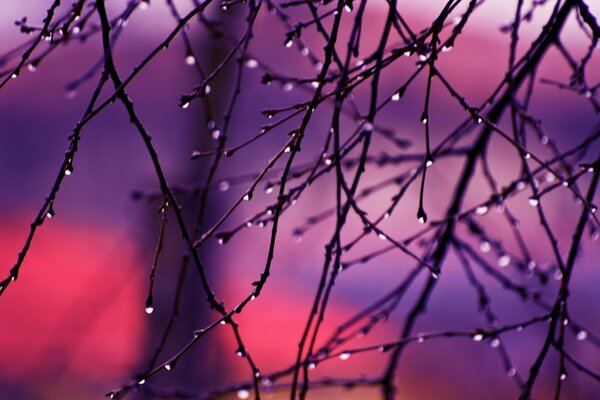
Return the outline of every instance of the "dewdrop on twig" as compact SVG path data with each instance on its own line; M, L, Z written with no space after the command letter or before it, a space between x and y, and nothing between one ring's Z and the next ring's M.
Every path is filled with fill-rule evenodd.
M488 211L489 210L487 206L483 205L484 206L480 206L475 209L475 213L478 215L485 215Z
M256 68L258 65L258 61L254 59L248 59L245 64L246 66L247 67L251 69Z
M505 267L509 265L511 261L511 257L507 254L504 254L500 255L497 261L498 266L503 267Z
M148 306L146 306L145 311L148 314L152 314L154 310L154 308L150 305Z
M343 352L339 355L339 359L342 360L347 360L351 357L351 353L349 352Z
M237 397L240 399L248 399L250 395L249 391L245 389L241 389L237 391Z
M185 61L186 65L191 66L195 65L196 60L194 56L190 54L185 57Z
M224 180L219 182L218 187L219 191L224 192L230 189L230 183L226 180Z

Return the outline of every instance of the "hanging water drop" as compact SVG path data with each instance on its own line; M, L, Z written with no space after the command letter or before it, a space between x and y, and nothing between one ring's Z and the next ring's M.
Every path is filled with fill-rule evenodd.
M190 103L189 102L186 102L182 103L180 107L183 109L187 109L189 107Z
M535 197L530 197L528 201L531 206L534 207L538 206L539 202L539 200Z
M290 48L293 44L293 42L291 38L292 37L289 37L285 40L284 45L286 48Z
M588 333L584 330L580 330L576 335L577 340L582 341L586 340L588 336Z
M236 355L239 357L245 357L246 355L246 353L244 349L239 349L236 351Z
M218 189L222 192L224 192L230 189L230 184L228 181L224 180L222 181L220 181L218 185Z
M190 54L185 57L185 61L186 65L191 66L195 65L196 60L194 56Z
M490 251L492 249L492 245L486 240L482 240L480 244L479 242L479 251L480 249L482 253L486 253Z
M145 384L146 380L144 379L142 379L138 381L138 384L141 385Z
M396 102L400 100L401 96L400 97L400 93L399 91L395 93L394 93L391 98L392 101Z
M351 357L351 353L349 352L343 352L339 355L339 359L342 360L347 360Z
M283 91L285 92L289 92L294 89L294 84L290 82L286 82L282 87Z
M496 338L495 338L490 342L490 346L493 348L498 348L500 345L500 339Z
M383 233L379 232L381 233L378 233L378 238L383 241L387 240L387 236Z
M485 215L488 211L488 207L484 205L482 206L477 207L475 211L477 215Z
M258 65L258 61L254 59L248 59L246 62L246 67L247 67L251 69L256 68Z
M478 342L482 341L484 337L483 334L478 333L478 334L473 335L472 339L474 340L472 341Z
M249 391L245 389L241 389L237 391L237 397L240 399L248 399L250 395Z
M501 254L503 255L500 255L497 261L498 266L502 267L502 268L506 267L510 264L511 260L511 259L510 255L506 254Z
M165 364L164 368L168 371L171 371L172 367L171 364Z
M151 306L148 306L145 308L145 312L148 314L152 314L154 310L155 309Z
M514 377L516 374L516 370L513 366L513 368L510 368L507 372L507 376L510 377Z
M567 376L567 374L563 372L560 376L559 379L562 381L566 380Z

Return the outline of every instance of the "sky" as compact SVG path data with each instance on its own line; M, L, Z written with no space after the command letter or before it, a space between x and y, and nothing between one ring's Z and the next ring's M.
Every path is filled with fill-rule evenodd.
M187 252L173 213L169 213L163 249L159 259L152 315L144 311L149 277L161 224L159 184L145 145L118 101L94 118L83 131L72 174L65 177L53 206L54 213L38 230L17 280L0 297L0 388L13 399L96 398L137 378L145 369L170 319L183 256ZM99 35L58 47L32 71L23 71L0 91L0 274L7 275L24 243L32 223L59 173L72 129L81 118L98 79L103 47ZM236 318L247 348L264 376L292 365L319 281L325 245L336 226L331 216L312 226L306 221L335 206L335 173L328 173L311 185L281 219L271 276L263 293ZM193 151L210 152L218 145L210 121L223 130L223 116L234 88L236 70L228 65L211 85L210 94L182 110L180 96L191 92L203 79L187 61L185 42L179 37L144 68L127 90L156 147L165 174L178 195L189 228L194 224L199 199L179 192L203 184L211 159L190 160ZM519 390L491 341L475 342L470 337L433 339L409 346L400 363L397 382L401 399L489 399L517 397ZM295 42L291 48L284 46L286 29L271 13L260 11L243 71L243 82L228 133L229 145L245 143L271 122L261 111L309 100L315 87L294 81L260 84L266 71L285 77L315 78L317 71ZM231 308L251 293L268 257L271 223L262 230L254 216L274 201L276 194L263 189L279 178L285 161L278 161L249 201L238 206L217 232L249 224L221 247L213 237L198 251L216 293ZM469 104L480 105L506 74L510 36L500 30L514 18L514 2L487 0L480 6L450 52L441 54L437 67ZM530 187L505 202L507 210L519 220L519 230L539 271L549 271L550 283L544 287L516 268L521 250L504 213L494 209L474 219L498 241L491 251L462 224L457 230L492 266L526 287L539 288L550 300L558 287L550 244L529 201ZM596 127L598 115L584 95L541 83L541 79L569 82L569 67L556 49L550 50L538 71L530 109L560 152L576 146ZM344 270L335 284L318 340L321 344L349 317L400 283L416 265L412 258L397 250ZM173 372L159 371L148 384L204 389L251 378L247 362L235 354L236 344L229 326L219 327L186 354ZM214 225L245 193L253 176L283 147L299 120L297 116L229 157L224 157L211 192L201 233ZM413 332L469 331L487 325L476 294L456 254L450 253L426 311ZM376 124L411 145L405 149L378 135L370 150L373 157L422 154L425 144L421 116L427 79L421 74L399 102L389 102L377 115ZM116 67L126 77L176 26L165 4L153 0L148 10L135 10L113 48ZM587 236L572 279L569 305L574 324L583 323L591 338L600 328L597 290L599 245ZM181 349L195 331L218 318L208 308L192 264L186 268L180 316L159 360L159 364ZM428 171L424 204L431 222L443 218L464 162L458 157L440 157ZM580 208L569 189L559 188L543 199L545 216L563 254L567 252ZM28 39L13 22L25 17L37 27L49 5L42 1L19 2L0 1L1 56ZM467 115L436 79L432 87L429 118L432 147L436 147ZM374 351L319 363L311 377L361 377L381 373L387 364L387 355ZM396 340L426 278L422 273L387 321L347 344L352 349ZM524 321L542 312L535 304L521 300L489 276L478 270L502 326ZM515 370L524 378L546 332L543 325L501 336ZM497 134L490 141L486 159L500 188L509 184L520 174L521 154ZM420 185L411 185L391 217L378 225L393 238L405 238L422 229L416 218ZM204 74L216 69L232 44L194 23L187 31ZM331 105L323 104L309 124L295 166L318 159L331 122ZM373 1L367 7L361 41L361 54L369 54L378 44L387 3ZM381 75L380 100L393 95L418 65L417 55L401 59ZM426 27L446 2L400 2L398 9L416 33ZM400 164L369 164L360 190L410 172L420 161ZM236 38L244 33L244 15L240 6L227 11L211 6L205 16ZM579 340L575 328L566 339L572 354L593 371L600 371L598 348L589 340ZM564 398L588 398L598 391L598 383L570 368ZM390 184L359 201L369 216L383 215L399 185ZM531 22L523 25L517 55L522 55L541 30L552 4L537 9ZM485 202L491 194L480 165L464 201L465 210ZM589 42L571 20L561 39L576 60L584 55ZM309 398L380 398L378 387L351 391L313 390ZM344 254L343 261L357 260L389 243L372 234ZM534 394L540 398L551 396L558 357L551 357ZM303 32L302 41L322 61L323 38L312 28ZM347 244L364 231L360 218L352 214L341 240ZM531 132L527 146L535 156L547 161L552 153ZM355 108L365 115L370 94L368 84L354 91ZM598 59L592 58L586 78L592 83L598 82ZM346 116L342 120L345 138L357 126L357 120ZM111 17L124 8L125 1L111 1L107 5ZM343 19L340 36L348 40L352 19ZM599 147L594 143L581 161L594 161ZM516 256L502 270L500 249ZM293 21L310 19L309 12L292 10ZM73 89L71 84L91 69L93 76ZM543 185L552 185L552 174L539 174ZM176 1L183 16L192 2ZM584 176L579 183L584 194L591 178ZM598 15L600 4L590 1L590 10ZM473 142L473 134L460 142L463 147ZM508 117L498 126L511 130ZM65 3L56 14L63 15L70 5ZM345 41L339 41L340 54L345 55ZM408 248L422 252L417 241ZM397 34L388 45L400 45ZM0 72L15 64L10 58ZM466 9L461 5L449 21ZM287 398L285 390L273 398Z

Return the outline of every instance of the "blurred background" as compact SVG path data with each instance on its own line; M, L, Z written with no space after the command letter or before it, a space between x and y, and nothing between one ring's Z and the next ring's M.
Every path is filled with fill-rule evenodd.
M104 110L84 128L72 175L66 177L54 204L56 215L39 229L17 280L0 298L0 399L94 399L131 381L144 372L169 320L186 247L171 214L157 273L153 314L144 312L149 275L161 221L158 182L145 146L119 102ZM24 71L0 91L0 269L3 278L14 263L34 219L60 169L72 130L84 111L101 71L74 89L69 85L101 61L102 45L98 34L84 40L57 47L33 72ZM335 218L330 217L306 230L306 220L335 206L335 174L330 172L313 184L282 217L271 278L260 297L236 317L246 346L264 376L292 365L320 278L325 244L334 230ZM179 37L144 69L127 90L150 134L170 183L184 189L202 186L211 159L189 160L193 150L210 151L217 147L210 119L222 130L223 116L234 88L235 62L223 70L211 86L210 94L182 110L179 99L202 81L197 70L186 62L186 46ZM520 391L491 344L463 338L446 338L409 346L400 362L397 381L399 399L514 399ZM227 138L232 146L254 137L269 120L260 111L309 100L314 87L287 82L261 83L267 67L283 76L316 78L315 66L297 49L284 46L286 28L266 8L259 13L249 51L256 63L245 62L242 89ZM510 36L500 28L512 22L516 1L487 1L474 13L452 51L441 55L438 68L471 105L481 104L505 76ZM599 117L585 95L539 83L542 78L568 83L571 71L557 50L552 48L539 69L530 111L542 122L545 131L561 152L570 149L589 136ZM217 296L230 308L249 294L265 265L271 230L254 222L221 246L212 238L199 251ZM398 285L415 265L414 260L397 250L343 271L336 282L319 340L324 342L346 319ZM149 387L181 387L197 392L252 378L247 362L235 355L236 345L229 327L219 327L195 345L172 372L161 371L148 382ZM251 182L244 177L261 171L272 156L281 149L300 118L295 118L222 162L209 198L203 231L212 226L245 192ZM418 321L415 332L466 331L487 326L476 295L455 255L450 253L426 313ZM113 49L117 68L124 77L177 25L165 1L152 0L149 8L134 10ZM427 77L420 75L399 102L389 103L375 121L412 145L401 149L380 136L372 144L371 155L423 154L424 136L420 120ZM598 244L587 234L572 279L569 306L572 319L583 325L589 338L600 332ZM507 276L552 298L560 285L552 271L553 255L533 207L528 204L529 188L505 202L519 223L533 260L551 278L547 286L509 267ZM185 274L180 315L158 361L163 362L190 340L192 333L218 317L208 309L197 275L191 265ZM39 27L50 2L38 0L19 2L0 0L0 55L29 40L14 23L27 15L29 23ZM450 156L428 168L425 203L430 220L443 218L464 161ZM581 207L567 189L558 189L544 199L546 216L557 237L560 250L566 254ZM535 303L523 301L488 275L480 274L501 326L518 323L543 313ZM389 357L376 351L319 364L310 377L356 378L381 375ZM433 85L430 115L432 146L436 146L467 116L440 84ZM546 324L501 336L514 368L525 378L547 332ZM351 349L396 340L427 276L421 274L393 315L369 334L348 344ZM232 45L194 20L187 31L204 72L211 73ZM488 161L500 188L518 178L521 166L518 151L497 136L489 144ZM392 216L379 227L400 239L417 232L418 184L412 184ZM318 107L296 161L298 165L316 160L330 125L332 106ZM439 0L403 2L397 7L415 33L430 25L446 2ZM374 0L367 5L360 54L369 54L378 44L388 3ZM476 219L511 255L520 249L503 214L492 210ZM238 5L226 11L214 4L205 15L236 38L245 32L245 7ZM600 383L571 368L564 384L564 399L593 399L600 393ZM219 231L234 229L274 201L261 184L252 201L244 202ZM565 339L572 355L593 371L600 371L600 352L594 340L580 340L570 330ZM392 95L415 69L417 55L399 61L382 75L381 98ZM381 397L378 387L349 390L339 388L311 390L309 399L361 399ZM419 167L418 162L397 165L369 165L361 189ZM541 30L554 5L547 2L522 29L518 54L523 54ZM577 60L587 52L589 41L572 18L560 39ZM370 215L382 215L399 186L391 184L360 202ZM553 353L544 368L533 397L543 399L553 395L558 358ZM486 202L492 193L479 168L465 200L464 209ZM382 248L382 241L372 234L343 256L348 262ZM190 228L194 222L199 197L181 192L179 197ZM301 36L307 47L322 61L323 38L312 28ZM365 114L370 94L369 84L354 90L355 105ZM362 222L353 215L341 239L346 244L362 231ZM542 159L549 159L552 153L532 136L528 149ZM597 58L590 60L587 81L598 82L600 67ZM107 1L109 15L121 13L127 2ZM481 244L461 225L457 233L478 248ZM595 161L599 147L594 141L584 161ZM494 250L481 254L495 266L499 254ZM352 20L346 17L340 37L347 39ZM292 12L293 21L310 20L310 13ZM174 1L183 16L193 2ZM600 16L600 3L589 0L591 12ZM287 391L272 391L273 399L290 397ZM283 162L266 179L275 182ZM343 124L352 131L357 123L348 117ZM590 177L578 181L585 194ZM149 393L131 393L132 398L147 398ZM416 242L409 247L417 253L423 251ZM345 40L339 41L339 51L345 53ZM500 125L510 131L509 119Z

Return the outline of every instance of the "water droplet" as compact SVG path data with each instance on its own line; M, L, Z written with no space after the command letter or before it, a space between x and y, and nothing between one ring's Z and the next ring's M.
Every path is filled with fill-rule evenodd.
M417 343L421 344L421 342L422 344L425 340L423 336L418 336L417 341Z
M424 54L420 54L419 56L419 60L422 62L426 61L428 59L428 55Z
M531 158L531 154L527 152L528 153L525 153L524 157L525 159L529 159Z
M16 79L18 77L18 73L15 73L11 74L11 79Z
M214 129L211 133L212 138L216 140L220 138L221 134L221 131L218 129Z
M236 355L239 357L245 357L246 355L246 354L245 350L241 349L239 349L236 351Z
M477 207L475 211L477 215L485 215L488 211L489 210L487 206L484 205L482 206Z
M482 253L486 253L490 251L492 249L492 245L486 240L484 240L479 243L479 251L480 249Z
M435 272L431 272L431 277L436 280L440 279L439 278L439 274Z
M496 338L495 338L490 342L490 346L493 348L496 348L500 346L500 339Z
M265 193L267 194L271 194L274 190L274 186L270 184L265 187Z
M390 212L386 212L383 216L384 219L388 219L391 215Z
M588 336L588 333L584 330L580 330L576 335L577 340L582 341L586 340Z
M483 334L476 334L472 336L473 341L479 342L482 341L484 337Z
M284 45L286 48L290 48L293 44L293 42L291 38L287 38L284 43Z
M148 314L152 314L154 310L155 309L151 306L148 306L145 308L145 312Z
M164 368L168 371L171 371L172 367L171 364L165 364Z
M483 122L481 117L477 117L476 119L476 123L479 124L481 124Z
M528 201L529 201L529 204L533 207L534 207L538 206L539 202L539 200L538 199L534 197L530 197Z
M196 60L194 56L190 54L185 57L185 61L186 65L191 66L195 65Z
M554 273L554 279L558 281L562 279L563 277L562 271L558 270Z
M349 352L342 352L339 356L340 360L347 360L351 357L351 353Z
M513 366L513 368L510 368L507 372L507 376L510 377L514 377L516 374L516 370Z
M301 50L301 55L304 56L308 56L310 52L308 48L304 47Z
M297 242L301 242L303 238L303 235L301 231L297 230L295 230L292 236L294 241Z
M145 384L146 380L144 379L142 379L138 381L138 384L141 385Z
M33 63L31 63L27 65L27 67L28 71L33 72L35 72L37 68Z
M346 4L344 7L344 10L349 13L353 12L352 11L352 7L350 5Z
M65 94L65 98L70 100L71 99L75 98L77 94L77 91L73 89L74 90L68 90Z
M248 399L250 395L249 391L245 389L241 389L237 391L237 397L240 399Z
M328 166L332 164L333 161L332 160L329 156L327 159L326 157L324 161L325 165L329 165Z
M421 122L422 124L426 124L428 120L427 117L426 118L425 116L421 118Z
M50 219L54 217L55 215L55 211L51 208L47 211L46 216L46 217Z
M511 259L510 255L507 254L503 254L499 256L497 262L498 266L502 267L502 268L506 267L510 264L511 260Z
M246 67L250 68L252 69L257 67L258 65L258 61L254 59L248 59L246 62Z
M392 101L396 101L395 102L400 100L401 96L400 97L400 92L397 92L393 94L391 98Z
M433 165L434 161L431 159L427 159L426 164L425 164L427 168L431 167Z
M379 232L381 233L378 233L378 237L379 239L384 241L387 240L387 236L383 233Z
M148 9L150 4L149 5L149 1L141 1L139 4L141 10L146 10Z
M67 166L64 171L64 174L67 176L71 175L73 171L73 167L71 165L67 165Z
M189 102L185 102L181 104L181 108L184 109L188 108L190 104Z
M452 50L453 46L451 45L444 45L441 50L443 52L448 52Z
M284 150L285 153L287 153L291 152L291 146L286 146L286 148Z
M208 95L211 91L211 86L207 84L204 89L205 96L206 95Z
M310 364L309 362L307 366L309 370L310 368L311 370L316 368L316 363L312 362L310 362Z
M312 80L311 85L314 88L318 88L319 84L319 82L317 81L313 81Z
M222 181L220 181L218 185L218 189L222 192L226 191L230 189L230 184L228 181L224 180Z
M569 323L568 317L567 319L566 317L563 321L563 326L567 326Z
M559 377L561 381L562 381L566 380L567 376L567 374L565 373L561 373L560 377Z
M286 82L282 87L283 91L285 92L289 92L294 89L294 84L290 82Z
M220 323L221 325L225 325L226 323L226 321L225 320L221 320Z
M255 294L251 295L251 296L250 300L253 301L257 298Z

